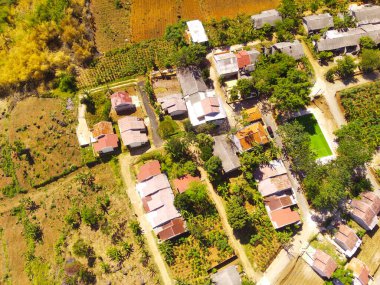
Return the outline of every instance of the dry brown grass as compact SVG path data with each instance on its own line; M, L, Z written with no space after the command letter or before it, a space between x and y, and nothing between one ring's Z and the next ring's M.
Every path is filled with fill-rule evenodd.
M31 97L18 103L11 114L8 123L9 141L12 146L16 140L24 143L25 147L30 149L30 153L33 161L28 161L27 157L23 156L20 158L13 157L16 168L17 177L22 187L28 189L45 181L54 176L62 174L66 170L73 166L79 166L81 163L81 158L75 131L76 123L76 110L66 111L66 102L61 99L44 98L46 99ZM68 125L61 126L62 122Z
M276 7L280 1L258 0L254 1L238 0L233 1L219 0L185 0L181 1L171 0L148 0L146 1L136 1L132 3L131 16L132 38L134 42L152 38L156 38L162 36L167 25L175 23L179 19L194 19L209 20L213 18L219 19L222 17L234 17L239 14L253 14L268 9Z
M103 0L95 0L90 2L91 11L94 18L95 26L95 37L96 45L99 51L104 52L111 50L111 49L123 47L130 39L131 34L130 25L130 6L129 1L121 0L120 1L122 8L116 10L115 1Z
M40 206L30 217L35 216L33 221L39 223L43 232L43 242L36 246L35 255L42 258L51 267L50 276L57 278L59 270L63 267L57 261L54 248L65 226L64 217L75 202L79 203L78 207L97 205L97 198L108 194L111 201L109 210L104 217L110 225L110 233L104 233L101 229L93 230L82 223L78 230L70 229L66 235L67 246L63 247L62 257L66 259L73 256L71 249L75 241L80 237L93 247L97 258L94 265L90 270L97 275L97 284L105 284L108 279L113 284L140 284L141 279L147 284L158 284L156 276L152 276L147 267L154 265L150 262L146 268L140 263L141 251L127 224L135 218L130 207L130 202L125 193L120 187L111 168L108 164L101 164L89 170L96 176L95 184L103 186L99 193L88 190L84 192L79 191L80 186L75 178L76 174L71 174L66 178L51 184L42 191L31 192L27 195ZM10 215L11 207L17 206L19 198L12 198L0 204L0 224L3 229L2 241L6 246L8 256L6 261L1 247L0 254L0 264L8 262L12 284L29 284L25 269L24 254L26 250L26 243L22 233L23 226L17 222L17 218ZM101 260L111 265L111 269L116 267L116 263L110 260L106 253L107 249L111 246L118 246L111 243L111 236L116 230L119 225L119 233L122 240L133 244L134 252L122 264L122 269L116 272L107 274L102 273ZM87 265L87 259L74 257L84 265ZM121 273L129 267L128 276Z
M365 263L369 268L372 275L379 269L380 263L380 231L378 227L372 232L371 236L366 234L363 238L363 243L360 249L360 251L357 257Z
M303 260L299 258L294 265L294 266L284 279L283 279L277 284L280 285L284 285L305 284L320 285L324 284L324 283L323 279L319 277L317 273Z

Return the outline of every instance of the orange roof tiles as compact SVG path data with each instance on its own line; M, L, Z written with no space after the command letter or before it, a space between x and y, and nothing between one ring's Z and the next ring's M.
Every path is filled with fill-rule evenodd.
M238 66L240 68L244 68L246 66L250 65L251 63L250 57L247 51L243 50L240 50L236 55Z
M173 183L175 187L178 191L179 193L183 193L184 192L188 189L191 182L200 181L200 178L198 177L194 177L188 174L184 176L174 180Z
M242 129L236 133L236 136L240 143L242 150L247 150L251 149L255 144L265 145L263 144L269 143L269 140L263 125L259 122L257 122Z
M113 108L115 108L120 105L127 104L132 104L132 99L129 94L130 93L122 91L120 92L116 92L111 95L111 103Z
M102 121L93 126L93 130L92 133L94 138L98 138L104 135L111 134L113 134L114 133L112 125L112 122Z
M285 209L280 209L273 211L269 213L269 216L275 229L278 229L291 224L296 223L300 221L300 216L298 212L294 211L293 211L289 208L283 208Z
M176 218L172 220L168 223L163 226L162 225L162 230L157 234L158 238L163 241L168 240L185 232L186 232L186 228L184 220L180 217L181 218Z
M313 267L314 267L320 271L320 273L322 273L324 277L330 278L334 272L336 270L337 266L336 262L332 259L333 258L321 250L317 249L314 255L314 260Z
M244 110L243 113L244 114L248 117L244 119L248 122L254 122L262 119L262 115L259 108L256 106L249 109Z
M291 206L295 204L291 197L292 196L286 195L278 197L279 196L271 196L267 197L264 199L265 205L267 205L269 207L270 211L273 211L279 209L285 208Z
M146 180L161 173L160 164L158 160L153 160L149 162L148 162L141 166L139 172L137 176L138 181L141 182Z

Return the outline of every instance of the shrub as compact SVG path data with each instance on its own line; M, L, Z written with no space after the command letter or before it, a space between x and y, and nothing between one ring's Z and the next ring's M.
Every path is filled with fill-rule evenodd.
M66 223L74 229L78 228L79 227L81 222L80 218L79 211L76 207L74 207L70 209L68 213L65 217L64 219Z
M344 56L343 59L339 60L337 60L337 63L336 72L341 78L346 79L354 76L354 71L357 66L354 61L354 59L350 56Z
M83 239L78 239L73 245L72 249L74 254L80 257L89 257L92 255L93 251L92 247L87 244Z
M137 238L137 236L141 236L142 234L142 230L138 221L132 221L129 223L129 227L132 231L133 233Z
M159 249L161 253L164 257L165 261L170 265L174 264L175 258L172 242L168 241L165 241L160 244L159 245Z
M166 139L175 134L179 132L180 129L179 126L176 121L175 121L169 116L165 116L163 122L162 120L159 124L159 135L164 139Z
M98 215L96 210L95 207L89 207L85 206L81 209L80 213L82 220L85 224L90 226L93 228L97 226L99 221L101 217Z
M121 262L124 258L124 256L121 250L115 247L111 247L107 249L107 255L110 259L114 261Z
M59 79L59 90L63 92L67 92L72 93L77 91L76 79L75 78L73 75L65 74L63 74Z
M219 181L221 179L222 169L222 163L221 159L217 156L212 156L205 164L205 170L207 171L210 181L213 182Z
M325 75L325 79L328 81L333 83L334 81L334 76L336 71L335 68L332 68L328 70Z
M248 224L249 220L249 216L247 211L243 205L242 204L242 200L235 196L232 196L227 203L227 207L226 212L228 220L229 223L234 230L240 230L242 229Z

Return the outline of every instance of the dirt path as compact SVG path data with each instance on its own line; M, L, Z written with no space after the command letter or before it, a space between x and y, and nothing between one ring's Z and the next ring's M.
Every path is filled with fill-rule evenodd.
M147 240L147 244L150 250L151 254L158 269L162 280L163 284L168 285L172 285L173 281L170 276L168 269L164 260L161 255L154 235L150 225L146 219L144 213L142 205L141 200L138 194L135 190L135 182L131 174L131 165L134 159L128 155L120 155L119 159L123 181L126 186L126 192L130 199L132 206Z
M245 272L249 278L255 281L259 281L262 276L260 272L255 271L250 262L247 256L243 247L240 243L235 237L232 229L228 222L226 213L222 199L219 197L213 189L213 187L208 179L207 174L205 170L201 168L199 168L201 175L202 180L206 182L209 195L215 204L218 212L221 219L224 231L228 237L229 240L232 247L239 258L243 267Z

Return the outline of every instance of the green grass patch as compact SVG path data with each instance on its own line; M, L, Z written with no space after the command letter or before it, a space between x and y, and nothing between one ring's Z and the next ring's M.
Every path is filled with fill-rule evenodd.
M332 152L318 124L318 123L313 114L306 114L308 115L301 116L294 119L295 120L299 122L305 129L306 132L310 135L311 143L311 147L312 151L316 154L318 159L319 158L324 157L332 155Z

